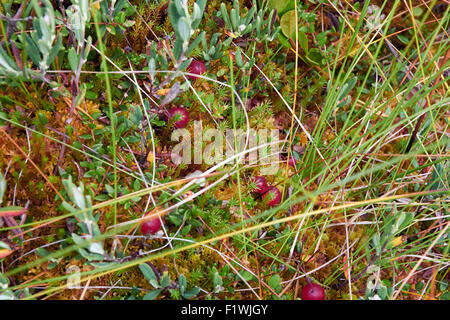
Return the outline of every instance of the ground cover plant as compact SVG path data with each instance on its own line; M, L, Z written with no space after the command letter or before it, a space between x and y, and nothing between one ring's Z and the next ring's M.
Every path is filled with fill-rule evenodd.
M0 17L0 299L83 299L102 300L199 299L356 300L360 299L449 300L449 126L450 7L446 1L428 0L362 1L302 0L261 0L237 1L215 0L1 0Z

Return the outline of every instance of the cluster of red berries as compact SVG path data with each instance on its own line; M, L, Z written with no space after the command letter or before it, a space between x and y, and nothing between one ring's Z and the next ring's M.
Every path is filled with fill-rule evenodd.
M262 194L263 201L267 201L268 206L275 206L279 204L281 200L281 193L277 187L273 186L269 186L266 179L261 176L256 176L251 178L251 182L255 184L255 189L252 191L258 194ZM325 300L325 294L323 289L320 285L310 282L302 289L301 296L302 300ZM295 161L288 161L289 165L295 166Z
M267 180L261 176L256 176L251 178L251 182L255 183L256 188L252 191L263 196L261 197L270 206L275 206L279 204L281 200L281 193L277 187L268 185ZM169 121L172 120L175 128L185 128L189 122L189 112L184 108L180 107L176 107L169 110ZM301 296L302 300L325 300L325 294L323 288L315 283L309 283L302 289ZM141 224L141 231L143 235L154 234L160 230L161 226L161 221L160 217L156 217ZM188 73L199 75L206 73L206 67L201 61L193 60L188 68ZM295 167L296 162L292 155L288 161L288 165L294 167ZM188 75L188 78L194 81L198 78L194 75ZM234 59L234 51L232 54ZM146 216L151 213L149 211Z
M175 128L180 129L186 127L189 122L189 115L188 111L184 108L180 107L176 107L169 110L169 121L172 120ZM188 67L188 72L192 74L200 75L206 73L206 67L204 63L200 61L193 60ZM198 77L191 75L186 76L191 80L195 81Z
M279 204L281 200L281 193L277 187L273 186L269 186L265 178L261 176L256 176L251 178L251 182L255 184L256 188L252 191L254 192L261 195L263 200L266 201L269 206L275 206Z
M186 127L188 125L190 117L188 112L185 108L181 107L175 107L169 110L169 118L168 120L173 122L173 126L178 129ZM141 230L142 234L146 235L151 234L155 234L161 227L161 218L157 217L142 223ZM187 69L189 73L199 75L206 73L206 67L204 63L200 61L193 60ZM194 81L198 78L194 75L188 75L188 78ZM150 212L146 213L146 217L147 216Z
M279 204L281 200L281 193L277 187L273 186L269 186L265 178L261 176L256 176L251 178L251 182L255 183L255 188L252 192L262 195L262 200L267 201L268 206L275 206ZM296 160L292 155L287 162L289 166L296 168Z

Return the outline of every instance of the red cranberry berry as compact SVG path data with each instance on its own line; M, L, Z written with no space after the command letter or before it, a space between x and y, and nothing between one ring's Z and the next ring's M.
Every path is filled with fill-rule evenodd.
M159 217L158 216L154 217L154 218L143 223L142 222L141 229L141 233L145 235L149 234L154 234L159 230L161 226L161 222ZM152 212L149 212L145 214L147 215L151 213Z
M261 194L265 193L268 189L269 188L267 182L265 178L261 176L254 176L256 177L252 177L250 181L255 184L256 188L252 191L259 194Z
M200 75L204 74L206 71L206 67L204 63L200 61L194 60L190 63L190 64L187 69L189 73ZM193 75L188 75L187 77L192 80L194 81L199 77L197 77Z
M177 128L182 128L186 127L189 121L189 114L186 109L185 109L181 107L174 107L176 108L172 108L169 112L170 119L173 119L175 116L174 126Z
M281 200L281 193L277 187L272 186L266 191L262 197L264 201L267 201L267 204L270 206L275 206L279 204Z
M302 289L301 296L302 300L325 300L325 293L323 289L320 285L313 283L309 283Z

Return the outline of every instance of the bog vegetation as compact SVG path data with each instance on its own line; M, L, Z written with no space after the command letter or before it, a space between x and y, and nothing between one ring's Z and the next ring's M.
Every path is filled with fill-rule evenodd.
M363 1L297 0L160 0L1 0L0 11L0 299L242 299L449 299L449 125L450 7L446 1L428 0ZM234 154L215 163L175 164L171 156L176 143L171 136L178 128L192 134L201 120L202 129L239 130L247 134L240 149L236 138L227 142L234 146ZM266 175L264 162L242 161L251 151L249 130L279 130L279 140L268 140L267 157L279 164L276 173ZM199 150L207 150L212 137L203 137Z

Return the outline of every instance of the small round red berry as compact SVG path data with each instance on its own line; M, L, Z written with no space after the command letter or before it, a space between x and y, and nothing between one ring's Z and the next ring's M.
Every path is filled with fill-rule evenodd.
M141 229L141 233L145 235L151 234L155 234L161 227L161 222L159 217L158 216L154 217L154 218L143 223L142 222ZM152 212L149 212L145 214L147 215L151 213Z
M200 75L204 74L206 71L206 67L204 63L200 61L196 60L193 60L190 64L187 69L189 73ZM192 75L188 75L187 77L192 80L194 81L199 77Z
M181 107L174 107L176 108L172 108L169 112L170 120L174 118L174 126L177 128L182 128L186 127L189 121L189 114L187 110Z
M267 182L265 178L261 176L253 176L250 181L255 184L255 189L251 190L254 192L260 194L265 193L268 189L269 188Z
M271 186L264 194L262 197L264 201L267 201L267 204L270 206L275 206L279 204L281 200L281 193L277 187L273 186Z
M309 283L302 289L301 296L302 300L325 300L325 293L323 289L320 285L313 283Z

